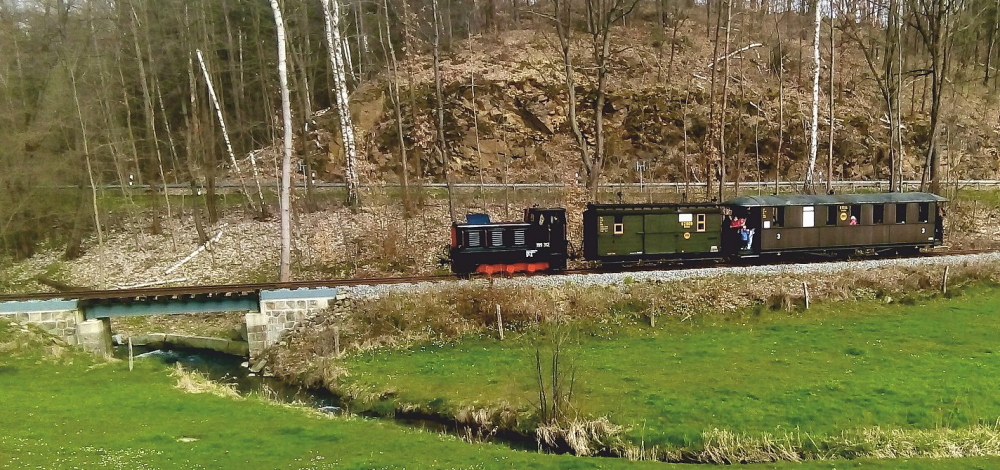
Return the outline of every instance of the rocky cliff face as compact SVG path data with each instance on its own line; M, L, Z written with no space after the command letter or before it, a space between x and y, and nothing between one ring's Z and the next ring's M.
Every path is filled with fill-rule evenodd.
M561 60L552 30L511 31L495 37L477 37L456 45L442 62L446 134L452 174L456 180L494 182L583 181L579 152L566 120L567 96ZM680 30L672 61L670 47L639 26L618 30L613 42L622 49L613 58L605 112L608 156L604 176L609 183L637 181L636 161L646 163L649 181L704 181L706 174L706 137L711 109L711 43L692 27ZM808 150L808 129L812 103L809 71L799 72L795 42L785 43L784 82L779 87L777 46L765 43L730 57L725 105L725 157L727 178L745 181L803 178ZM441 181L443 162L435 148L433 72L429 57L418 57L400 66L398 78L386 73L354 91L352 106L369 180L398 181L401 165L395 110L388 83L398 79L410 174ZM887 178L887 123L867 68L848 44L839 50L834 75L835 121L833 156L835 179ZM953 93L944 141L942 171L947 178L992 178L997 175L1000 128L996 122L997 104L981 101L982 93ZM920 80L913 80L903 90L905 158L904 178L919 179L929 128ZM594 144L594 76L587 43L580 37L573 45L580 125L590 144ZM343 165L333 114L320 117L320 146L327 155L328 177L338 179ZM828 67L823 67L818 171L824 171L829 150ZM723 112L722 86L726 61L719 61L716 69L717 91L715 113Z

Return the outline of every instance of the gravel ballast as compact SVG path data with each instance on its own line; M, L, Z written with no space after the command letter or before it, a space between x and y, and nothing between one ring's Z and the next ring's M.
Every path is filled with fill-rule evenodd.
M753 265L733 267L717 267L588 274L559 274L535 276L518 276L510 278L496 278L493 282L498 287L554 287L566 285L589 286L607 286L635 282L661 282L700 278L710 278L724 276L747 276L816 275L935 266L942 267L978 263L995 263L1000 261L1000 252L936 256L922 256L902 258L764 265ZM340 286L345 293L355 298L375 298L391 293L424 292L469 286L485 286L489 284L489 279L480 279L373 285Z

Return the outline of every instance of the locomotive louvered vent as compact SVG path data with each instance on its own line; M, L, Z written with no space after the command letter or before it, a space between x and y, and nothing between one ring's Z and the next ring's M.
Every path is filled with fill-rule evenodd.
M481 239L479 231L468 231L468 246L472 247L476 247L481 246Z
M514 245L526 245L526 236L524 230L514 230Z
M503 246L503 230L495 230L490 232L490 240L491 246Z

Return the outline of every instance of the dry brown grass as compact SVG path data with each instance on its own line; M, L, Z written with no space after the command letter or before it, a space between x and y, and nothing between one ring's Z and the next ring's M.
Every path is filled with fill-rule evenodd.
M811 460L928 458L956 458L1000 455L1000 422L992 425L980 425L959 429L944 428L930 429L885 429L877 427L846 431L836 436L815 436L794 432L777 435L766 433L755 435L717 429L704 432L702 448L697 451L664 451L657 448L645 449L632 445L624 445L615 449L616 454L636 460L679 461L718 464L747 464L785 461L796 462Z
M576 455L587 456L603 452L609 452L616 447L620 446L619 436L622 431L622 427L612 423L604 416L593 420L575 419L564 425L557 424L547 425L540 425L536 430L536 438L541 448L556 450L569 450Z
M194 371L185 370L178 362L171 375L177 379L176 387L181 390L187 393L200 394L209 394L225 398L241 399L242 397L233 385L214 382L201 373Z

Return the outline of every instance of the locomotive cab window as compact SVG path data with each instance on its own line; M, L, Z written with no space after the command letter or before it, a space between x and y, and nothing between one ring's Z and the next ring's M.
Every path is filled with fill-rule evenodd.
M918 222L925 223L929 221L930 204L926 202L921 202L923 203L919 203L918 212Z
M903 203L895 204L896 220L896 224L905 224L907 220L907 204Z
M872 207L873 210L872 213L873 224L884 224L885 214L885 206L882 204L873 204Z

